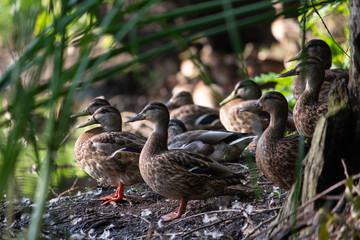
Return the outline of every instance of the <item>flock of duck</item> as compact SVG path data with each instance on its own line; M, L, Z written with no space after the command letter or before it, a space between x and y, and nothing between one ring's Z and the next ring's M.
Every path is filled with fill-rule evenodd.
M194 105L190 92L181 92L173 96L167 103L153 102L145 106L141 112L127 119L126 123L144 120L152 123L152 132L148 138L128 132L122 131L122 120L120 112L104 99L96 98L81 112L71 117L90 115L87 121L79 125L78 128L97 124L101 125L85 132L77 139L75 146L75 157L79 165L92 177L101 183L106 183L118 187L116 193L99 199L107 203L124 199L124 186L145 182L155 192L168 198L181 200L178 210L162 216L163 221L170 221L180 217L185 213L188 200L199 200L222 195L246 195L253 192L253 187L243 183L245 178L243 174L233 172L221 163L225 161L235 161L250 142L257 141L255 157L257 166L269 180L283 189L290 189L294 182L295 171L298 155L299 139L304 139L305 153L309 149L316 122L327 110L328 93L332 82L338 79L348 79L348 72L344 70L330 70L331 62L331 52L329 47L323 40L310 40L302 51L289 61L300 60L292 70L279 75L279 77L298 75L293 82L294 97L298 99L292 114L289 109L287 100L281 93L272 91L263 95L258 85L252 80L239 81L230 95L220 103L220 110ZM296 134L285 136L286 130L295 128L304 138Z

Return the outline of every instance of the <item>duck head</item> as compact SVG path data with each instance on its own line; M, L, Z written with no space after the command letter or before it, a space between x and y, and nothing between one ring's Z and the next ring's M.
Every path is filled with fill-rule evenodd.
M126 123L138 121L143 120L147 120L154 123L155 125L161 123L166 122L166 127L168 126L169 118L169 113L168 109L163 103L157 102L152 102L144 107L144 109L138 114L134 117L127 120Z
M299 52L296 56L286 61L289 62L299 60L306 56L314 57L318 57L324 64L324 68L326 69L330 69L332 62L332 57L331 50L328 44L324 41L320 39L315 39L308 41L305 45L304 49Z
M261 111L265 111L271 114L279 111L284 112L284 114L287 118L288 108L288 103L285 97L281 93L273 91L272 91L265 93L256 103L240 110L241 111L248 111L252 112Z
M182 91L178 93L173 95L169 101L165 104L166 106L169 110L174 109L175 109L181 106L190 104L194 104L192 96L190 92L184 91Z
M103 106L110 106L110 104L106 99L100 98L95 98L89 105L80 112L78 113L76 113L70 116L70 118L76 118L82 116L93 115L96 110Z
M80 124L75 128L81 128L92 125L96 124L100 124L103 128L104 130L108 132L115 131L121 131L122 127L122 121L120 113L116 108L109 106L103 106L96 110L93 115L88 118L86 122Z
M231 92L229 96L225 98L221 103L220 101L220 106L222 106L234 99L240 98L245 100L258 99L261 95L261 90L259 86L252 80L243 80L238 82L235 86L233 91Z

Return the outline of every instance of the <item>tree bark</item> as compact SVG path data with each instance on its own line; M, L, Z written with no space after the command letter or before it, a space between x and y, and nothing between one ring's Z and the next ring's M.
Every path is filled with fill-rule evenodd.
M351 49L351 63L349 73L349 82L347 83L343 80L337 81L332 87L327 115L319 120L312 141L310 151L304 160L303 177L303 181L298 188L300 188L300 194L296 194L297 190L295 184L293 187L276 222L275 228L268 232L268 239L275 239L288 238L295 229L297 238L303 238L314 233L314 226L311 227L311 220L309 226L296 224L302 221L300 216L316 211L320 208L333 208L334 202L322 200L311 201L315 195L346 178L344 168L341 161L343 160L350 175L360 173L360 91L359 87L360 83L360 0L350 0L349 3L350 16L349 21L349 30ZM292 214L296 208L296 201L301 205L306 204L306 207L301 208L296 214ZM332 195L342 193L344 188L329 193ZM283 224L277 221L287 216ZM295 221L293 225L287 223ZM288 218L293 215L293 219Z

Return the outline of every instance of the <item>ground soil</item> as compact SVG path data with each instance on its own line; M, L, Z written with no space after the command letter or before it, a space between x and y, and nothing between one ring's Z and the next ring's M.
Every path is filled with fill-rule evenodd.
M102 202L95 199L114 193L116 188L108 186L100 186L68 192L60 197L52 199L46 203L43 219L43 226L40 239L216 239L245 239L258 233L268 225L270 221L277 215L285 197L286 193L280 194L277 188L264 178L260 172L256 171L258 186L258 194L252 194L247 197L229 196L208 199L204 201L190 201L186 212L182 217L171 222L163 222L160 217L169 212L177 210L180 203L176 200L170 200L156 194L145 184L134 185L126 188L125 193L127 197L126 201L111 203L105 206L101 205ZM29 199L21 199L14 202L14 210L10 218L5 212L8 206L9 202L0 202L0 232L4 239L25 236L31 215L32 203ZM225 164L233 170L244 171L245 162Z

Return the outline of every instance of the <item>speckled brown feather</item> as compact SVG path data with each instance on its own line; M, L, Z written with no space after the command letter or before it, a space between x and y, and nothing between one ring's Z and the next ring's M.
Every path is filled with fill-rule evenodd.
M280 139L273 138L273 136L270 131L266 132L265 130L257 145L256 152L256 163L259 168L269 180L278 185L285 190L290 189L294 182L296 162L298 154L299 136L295 135L290 136ZM308 148L309 150L309 145L307 142L305 146L306 152Z
M241 112L240 110L255 103L257 100L249 100L245 101L242 99L235 99L225 104L225 105L220 108L220 121L228 131L238 132L259 135L265 130L269 123L268 118L269 120L269 114L262 112L258 113L246 112Z
M296 128L300 134L305 136L312 137L313 134L317 123L320 117L327 113L328 109L328 105L325 101L325 103L320 103L316 101L307 100L306 98L307 96L303 94L297 102L293 110L294 117L294 121Z

